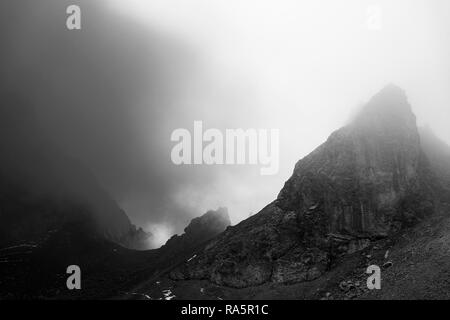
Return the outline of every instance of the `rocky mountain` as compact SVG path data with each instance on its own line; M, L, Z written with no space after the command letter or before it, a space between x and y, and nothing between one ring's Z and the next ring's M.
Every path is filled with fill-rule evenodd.
M373 97L349 124L333 133L323 144L296 164L292 175L286 182L276 199L262 210L235 226L231 226L226 207L212 210L190 222L182 235L174 235L161 249L138 251L127 248L143 249L149 235L132 225L126 215L103 190L83 165L67 156L50 143L37 124L27 104L13 98L0 107L0 277L0 298L40 298L206 299L341 299L450 298L448 284L450 265L449 247L450 221L450 147L439 139L427 128L418 129L414 115L403 90L390 84ZM65 285L65 269L70 264L82 265L84 286L81 292L67 291ZM374 264L382 268L383 290L370 291L365 286L367 266ZM12 246L25 239L28 243Z
M398 234L421 223L439 210L446 193L433 161L429 160L429 149L424 150L414 114L403 90L393 85L388 85L372 98L362 109L351 123L331 134L327 141L295 165L294 172L280 192L277 199L255 215L227 230L207 245L200 255L169 273L172 280L206 280L225 287L244 288L270 283L288 284L310 282L333 270L342 259L362 250L372 248L375 242L395 239Z
M0 247L21 242L40 241L51 231L59 230L65 225L74 222L89 226L90 230L99 236L132 247L140 247L149 235L141 233L131 223L128 217L109 196L98 183L92 173L80 162L68 156L52 143L50 139L39 125L33 109L25 99L13 94L4 94L1 99L0 112L0 188Z

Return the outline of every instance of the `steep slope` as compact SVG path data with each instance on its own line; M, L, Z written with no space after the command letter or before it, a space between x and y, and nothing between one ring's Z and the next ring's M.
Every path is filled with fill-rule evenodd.
M292 299L296 300L309 299L319 300L378 299L450 299L450 204L442 203L437 209L437 213L420 222L414 227L405 229L393 236L371 241L367 247L359 251L337 257L327 271L321 277L308 281L288 283L279 283L267 282L261 285L238 288L217 285L208 280L200 280L179 281L163 276L155 280L154 284L140 293L153 295L161 288L168 288L175 299L249 300L254 299ZM381 269L381 290L369 290L366 285L368 277L366 270L369 265L378 265Z
M421 144L422 148L426 155L435 174L439 177L443 187L448 191L450 191L450 147L443 141L436 136L432 130L428 127L424 127L419 129L421 140Z
M332 268L337 259L368 247L378 239L394 237L398 232L416 224L424 218L434 213L438 199L436 193L438 182L422 150L415 117L403 90L390 84L373 97L350 124L333 133L325 143L296 164L292 177L286 182L277 199L257 214L225 232L207 246L200 256L169 274L172 279L206 279L218 285L241 288L272 282L288 284L314 280Z
M65 224L75 220L88 220L95 226L92 230L105 238L132 246L137 232L127 216L99 185L92 174L79 162L67 156L51 143L49 138L43 132L36 120L33 108L24 99L12 94L1 95L0 116L0 192L0 246L27 241L38 241L49 231L61 228Z

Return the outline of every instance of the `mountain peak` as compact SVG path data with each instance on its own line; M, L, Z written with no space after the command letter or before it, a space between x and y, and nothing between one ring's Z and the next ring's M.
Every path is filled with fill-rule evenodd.
M216 210L209 210L203 215L199 217L192 219L190 223L184 230L186 234L191 233L202 232L206 229L210 230L223 230L231 224L227 208L221 207Z
M422 158L416 120L403 90L394 85L387 85L369 101L352 124L338 130L321 146L296 164L293 175L285 184L277 199L258 213L223 233L213 242L207 246L200 257L186 263L184 267L178 270L177 279L209 279L214 283L238 288L260 285L267 282L286 283L312 281L325 273L334 259L367 248L373 240L388 237L414 224L434 211L433 192L433 177L429 176L426 162Z
M393 128L397 133L399 129L410 130L417 130L416 118L408 101L405 91L395 84L388 84L372 97L361 110L354 120L353 124L358 127L364 127L368 129L372 129L389 133Z
M404 90L399 86L394 83L389 83L380 90L379 94L382 93L393 93L401 95L404 95Z

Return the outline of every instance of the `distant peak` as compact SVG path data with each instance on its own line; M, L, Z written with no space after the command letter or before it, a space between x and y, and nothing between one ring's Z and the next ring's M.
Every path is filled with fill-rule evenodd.
M355 120L356 123L373 123L376 121L386 121L390 123L394 121L398 122L399 121L415 122L415 118L405 92L403 89L396 85L391 83L382 88L379 92L375 94L361 110Z
M382 88L377 94L375 94L369 102L368 105L373 107L380 108L397 109L402 108L406 109L410 111L411 109L407 99L406 93L403 89L396 85L391 83Z
M397 85L393 83L390 83L388 84L380 90L379 94L383 93L384 94L396 94L405 95L404 90L400 87Z
M206 227L207 228L221 229L222 228L224 229L231 224L227 208L225 207L220 207L216 210L210 210L201 216L196 218L192 219L189 225L184 229L185 233L189 233L197 229Z

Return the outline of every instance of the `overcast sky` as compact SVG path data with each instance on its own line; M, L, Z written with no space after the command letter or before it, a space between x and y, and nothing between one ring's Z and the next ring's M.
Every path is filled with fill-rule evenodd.
M2 53L4 66L3 81L10 88L17 88L25 92L41 111L40 118L52 135L67 151L85 162L135 223L158 234L161 239L182 231L191 218L222 205L228 207L232 222L236 223L259 210L274 199L293 169L296 162L326 140L331 132L346 124L357 108L385 85L392 82L405 89L420 124L429 124L439 137L450 142L450 5L448 0L365 1L361 0L276 0L108 0L90 1L22 0L20 6L9 0L2 3L0 33L8 49ZM260 176L258 166L174 166L170 160L171 134L175 128L193 129L193 120L202 120L206 128L276 128L280 130L280 172L273 176ZM78 3L82 10L82 31L65 31L65 6ZM368 28L368 10L381 9L381 30Z

